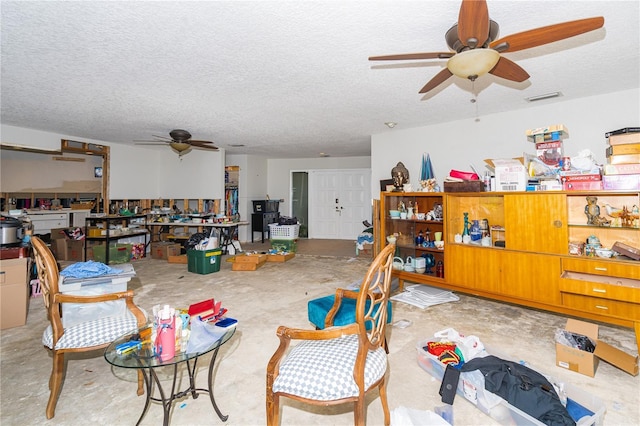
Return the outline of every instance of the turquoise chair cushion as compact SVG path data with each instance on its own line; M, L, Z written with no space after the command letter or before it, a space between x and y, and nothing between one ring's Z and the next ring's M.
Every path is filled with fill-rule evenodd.
M308 320L319 329L324 329L325 320L328 313L333 306L335 298L335 294L315 299L308 302ZM356 319L355 317L356 299L343 298L341 305L334 319L334 326L341 326L355 323ZM387 323L391 323L392 319L392 306L391 301L388 301L387 308L388 312L387 317ZM367 301L367 309L371 303ZM366 326L370 329L370 323Z

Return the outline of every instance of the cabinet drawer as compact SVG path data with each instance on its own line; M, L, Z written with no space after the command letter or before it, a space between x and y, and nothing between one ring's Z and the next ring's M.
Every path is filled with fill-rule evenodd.
M564 306L582 311L636 321L640 320L640 304L617 301L600 298L578 295L567 293L562 293L562 302Z
M591 296L595 297L636 303L640 303L640 281L624 278L611 277L571 272L564 272L560 280L560 291L568 293Z
M599 275L619 277L634 279L640 279L640 264L634 264L633 262L611 261L596 259L568 258L562 258L562 267L563 271L573 271Z

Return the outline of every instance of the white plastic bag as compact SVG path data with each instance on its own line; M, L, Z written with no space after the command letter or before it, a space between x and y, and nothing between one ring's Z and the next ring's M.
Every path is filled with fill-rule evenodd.
M186 353L196 353L205 351L210 347L225 334L225 330L218 330L213 323L204 322L197 317L191 317L191 328L189 338L186 349Z
M449 341L455 343L458 349L462 352L465 362L467 362L485 351L484 346L478 337L473 335L466 336L462 335L453 328L448 328L434 333L434 336L444 341Z

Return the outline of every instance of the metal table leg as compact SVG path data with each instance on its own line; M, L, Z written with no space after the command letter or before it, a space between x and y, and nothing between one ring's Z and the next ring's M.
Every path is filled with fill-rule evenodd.
M205 389L195 387L195 375L198 357L194 358L193 366L187 359L186 362L189 379L189 387L183 391L176 392L177 374L177 370L178 364L173 364L174 372L170 396L166 396L160 381L155 372L154 368L149 368L148 372L143 368L143 375L146 386L147 397L141 414L136 424L139 425L148 410L151 401L161 402L163 406L164 417L163 418L163 426L168 426L172 406L174 401L182 398L190 393L193 399L197 399L200 391L208 393L213 407L220 419L224 422L228 419L228 415L223 415L216 403L213 392L213 375L215 362L219 348L218 346L213 352L209 366L207 383L208 387ZM160 394L160 399L152 396L154 381Z

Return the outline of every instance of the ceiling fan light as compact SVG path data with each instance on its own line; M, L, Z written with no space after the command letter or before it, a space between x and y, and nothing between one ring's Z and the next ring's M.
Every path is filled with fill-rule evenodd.
M485 74L495 67L500 58L500 54L496 51L492 49L475 49L464 51L455 55L448 60L447 67L453 74L459 77L472 79Z
M191 147L191 145L186 143L178 142L170 142L170 146L175 150L180 153L181 153L190 149Z

